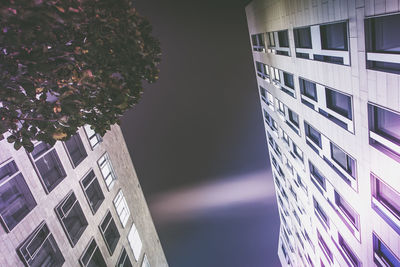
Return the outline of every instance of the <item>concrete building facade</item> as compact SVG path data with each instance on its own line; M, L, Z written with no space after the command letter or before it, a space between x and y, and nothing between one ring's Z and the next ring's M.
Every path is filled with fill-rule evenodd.
M124 140L121 130L118 126L112 126L103 139L86 125L78 131L69 141L56 143L54 147L50 147L44 143L36 142L34 152L28 153L23 149L17 151L4 139L0 141L0 219L2 226L0 230L0 266L130 266L155 267L168 265Z
M246 12L257 80L281 222L278 255L283 266L400 266L400 50L400 2L396 0L254 0L246 6Z

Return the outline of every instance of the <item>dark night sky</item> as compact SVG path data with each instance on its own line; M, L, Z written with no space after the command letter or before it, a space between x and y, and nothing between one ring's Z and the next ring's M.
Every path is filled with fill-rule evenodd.
M122 127L131 156L148 202L170 267L252 267L279 266L277 255L279 223L260 108L244 9L245 0L196 1L180 0L138 0L135 4L139 12L150 20L155 36L160 39L163 52L160 79L156 84L145 86L145 92L139 104L124 116Z

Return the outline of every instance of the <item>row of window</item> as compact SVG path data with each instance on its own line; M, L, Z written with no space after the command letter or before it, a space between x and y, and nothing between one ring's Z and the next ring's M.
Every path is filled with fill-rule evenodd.
M296 57L339 64L350 65L349 59L348 55L344 55L340 52L349 51L348 24L347 20L333 23L294 28L293 33L296 52ZM400 59L397 54L400 54L400 38L397 33L397 29L400 24L400 14L392 14L390 15L374 17L365 19L365 37L367 57L367 68L382 71L396 73L400 73ZM265 39L266 37L268 51L281 55L290 56L288 30L281 30L281 31L262 33L252 35L252 43L254 51L266 52Z

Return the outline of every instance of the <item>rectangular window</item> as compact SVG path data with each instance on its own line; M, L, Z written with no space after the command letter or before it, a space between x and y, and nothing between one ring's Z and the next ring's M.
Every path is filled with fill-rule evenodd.
M396 14L394 15L382 16L371 18L365 20L366 46L367 52L384 53L400 53L400 36L398 33L398 25L400 25L400 14Z
M307 96L307 97L312 99L315 101L317 101L317 95L316 84L310 81L300 78L299 77L300 88L301 94Z
M295 44L296 48L312 48L311 34L310 27L303 27L305 28L300 28L294 29L294 34Z
M21 221L22 221L37 204L23 176L19 171L15 161L12 160L0 167L0 220L5 227L6 232L10 231Z
M289 121L293 123L298 129L299 127L299 118L298 114L289 109L288 108L289 120Z
M282 129L282 135L283 139L285 142L286 143L289 145L289 139L290 139L286 132L285 133Z
M314 54L314 60L317 61L326 62L330 63L343 65L344 64L343 57L331 56L322 55Z
M116 267L132 267L132 264L127 253L125 248L123 248L118 260Z
M310 125L308 123L304 122L305 132L306 136L316 145L321 148L322 148L321 138L321 134Z
M349 221L351 222L356 229L359 229L359 216L355 211L348 203L349 202L345 201L335 190L335 202L336 204Z
M319 169L318 169L309 161L310 172L312 176L313 180L317 181L320 186L325 190L326 190L326 180L325 176L321 173Z
M271 47L275 47L275 41L274 34L273 32L269 32L267 33L268 37L268 46Z
M400 114L369 104L368 103L369 115L369 126L370 130L388 139L396 144L400 145Z
M395 190L377 178L376 176L372 175L372 194L375 199L380 203L392 214L399 220L400 220L400 193Z
M286 72L283 72L284 82L285 86L290 87L288 88L294 89L294 81L293 74L290 74Z
M329 262L330 261L332 264L333 260L333 255L331 251L326 243L322 237L318 230L317 231L317 232L319 244L322 250L325 254Z
M264 41L263 34L256 34L251 36L252 40L253 50L256 51L263 51L263 50L265 47Z
M400 260L392 251L389 247L385 244L374 234L373 235L374 258L374 262L379 266L400 266Z
M65 260L56 242L45 221L43 221L28 237L19 247L17 250L21 257L21 260L28 266L48 266L55 267L62 266Z
M352 120L352 104L351 97L337 91L332 90L327 88L325 88L326 98L326 103L328 108L336 112L349 119L350 120Z
M266 101L267 103L266 97L267 99L266 91L267 93L266 89L260 86L259 90L260 88L260 93L261 97L265 103Z
M113 202L118 215L121 223L123 227L125 227L128 221L130 215L130 211L125 198L123 194L122 190L120 190L114 199Z
M299 158L302 162L304 158L303 157L303 152L297 145L293 143L293 151L298 158Z
M354 178L355 178L356 170L356 164L355 160L346 153L340 148L331 142L330 144L331 148L331 158L339 165L349 174Z
M75 195L73 191L72 191L56 206L55 211L66 234L73 248L82 235L88 225L88 223L86 219L79 203L77 200Z
M31 153L31 155L34 161L35 166L38 171L40 179L47 193L49 193L66 177L66 173L57 154L56 150L49 145L43 142L36 145L34 149Z
M90 125L84 125L84 129L88 138L92 149L94 149L101 141L102 143L102 137L93 130Z
M134 223L132 226L129 232L128 236L128 240L131 248L133 252L134 256L137 262L139 260L142 249L142 242L139 235L138 231Z
M272 79L276 81L280 82L280 78L279 69L272 67L271 66Z
M101 205L105 198L100 186L100 185L92 169L80 182L83 190L93 214L95 214L98 209Z
M278 111L281 113L283 114L281 115L285 115L285 108L284 104L280 101L278 99Z
M110 190L113 186L117 178L116 176L113 168L108 154L106 153L97 161L103 177L108 189Z
M347 33L347 22L343 22L339 23L329 24L324 25L320 25L321 43L322 49L329 50L341 50L346 51L348 50Z
M268 103L266 104L271 105L273 106L274 104L274 98L272 94L268 92L267 93L267 101Z
M319 215L319 217L326 225L327 226L329 227L329 218L326 213L320 205L316 200L317 199L313 198L314 202L314 208L315 212Z
M151 267L150 263L149 262L146 254L145 253L141 267Z
M353 267L357 267L361 266L361 263L358 258L355 254L351 249L349 245L345 242L342 236L338 232L338 237L339 245L343 252L344 252L348 259L351 263Z
M103 256L100 251L94 238L93 237L87 246L79 260L81 266L86 267L107 267Z
M279 45L281 47L289 47L289 41L288 34L288 30L284 30L282 31L278 31L278 35Z
M110 255L112 255L115 249L120 238L120 235L114 220L113 219L110 211L108 210L99 227L102 235L109 251Z
M78 166L87 156L87 154L80 137L79 133L77 133L74 135L68 140L64 142L65 147L68 153L70 159L74 168Z

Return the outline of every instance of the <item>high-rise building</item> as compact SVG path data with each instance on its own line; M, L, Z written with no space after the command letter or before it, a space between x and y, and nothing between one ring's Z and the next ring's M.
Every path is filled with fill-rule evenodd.
M0 266L96 266L100 267L111 266L137 266L148 267L168 266L157 234L133 166L120 128L115 126L102 138L88 126L84 126L67 142L57 142L53 148L42 142L36 142L32 153L28 153L23 149L16 151L4 138L0 143L0 219L2 226L0 230Z
M283 266L400 266L400 12L400 2L395 0L254 0L246 6L246 12L257 80L279 210L281 221L278 254Z

